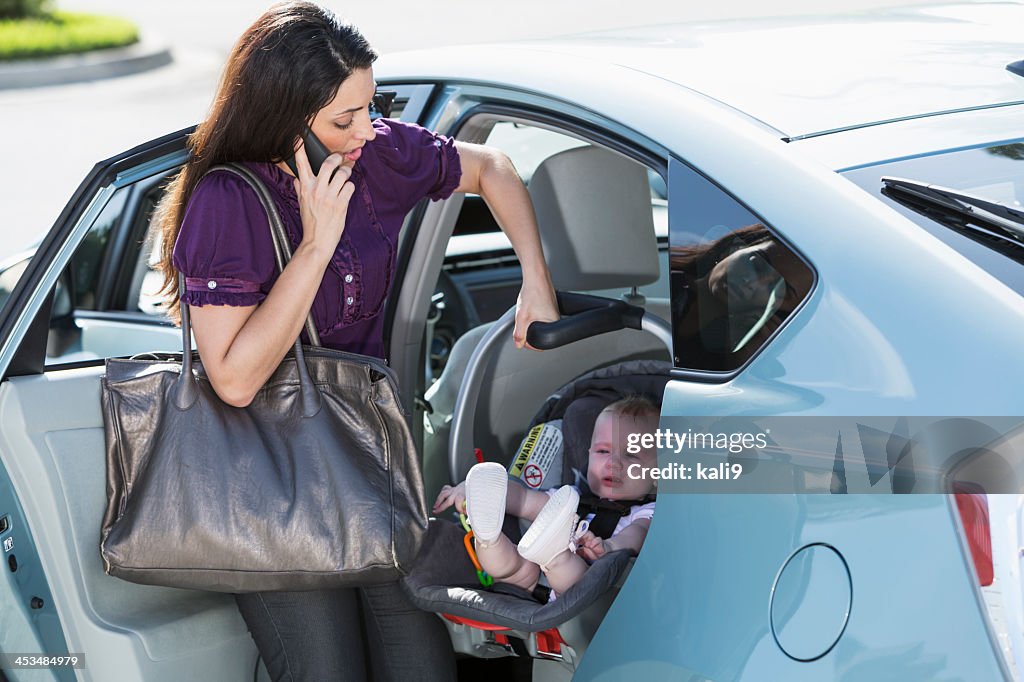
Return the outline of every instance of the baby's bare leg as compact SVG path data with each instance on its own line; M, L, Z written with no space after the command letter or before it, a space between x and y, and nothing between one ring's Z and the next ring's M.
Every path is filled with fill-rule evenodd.
M537 565L523 558L518 552L516 547L509 538L502 534L492 543L476 542L476 552L483 569L497 581L512 584L527 590L532 590L537 584L540 570Z
M555 556L543 569L545 575L552 589L559 593L563 593L579 581L588 569L588 565L583 558L572 552L566 550Z

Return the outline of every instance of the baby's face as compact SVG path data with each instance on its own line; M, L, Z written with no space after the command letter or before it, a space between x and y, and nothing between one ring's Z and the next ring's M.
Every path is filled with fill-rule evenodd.
M656 415L633 417L605 411L598 416L593 432L588 465L588 483L592 492L602 498L617 500L639 499L655 491L654 481L648 476L642 476L643 471L657 466L657 451L652 448L633 453L629 452L627 440L631 433L651 433L658 427L658 419Z

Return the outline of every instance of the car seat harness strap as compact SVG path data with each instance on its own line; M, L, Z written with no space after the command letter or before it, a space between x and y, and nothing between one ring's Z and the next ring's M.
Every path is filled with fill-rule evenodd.
M583 520L588 514L594 514L594 518L589 521L589 531L604 539L610 538L621 518L629 514L631 509L635 506L646 504L654 501L656 496L650 495L640 499L630 500L614 500L599 498L592 493L581 492L577 514Z

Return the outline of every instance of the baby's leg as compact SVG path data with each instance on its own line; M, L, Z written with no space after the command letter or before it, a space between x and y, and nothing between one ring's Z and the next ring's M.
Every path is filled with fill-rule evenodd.
M588 569L586 561L575 553L566 550L555 557L542 568L552 589L559 593L563 593L579 581Z
M540 566L548 577L552 588L560 592L567 589L577 582L587 569L586 562L571 550L571 539L577 518L576 513L579 503L579 494L570 486L563 486L552 495L518 545L517 551L525 559Z
M536 584L539 574L539 567L521 558L512 542L500 532L505 514L508 485L507 471L501 465L489 462L475 465L468 473L466 483L467 514L475 536L477 555L484 570L496 580L516 585L531 590Z
M506 535L501 535L492 543L488 543L477 540L476 545L477 555L484 570L497 581L513 584L527 590L531 590L536 586L540 571L537 565L521 557L512 541Z

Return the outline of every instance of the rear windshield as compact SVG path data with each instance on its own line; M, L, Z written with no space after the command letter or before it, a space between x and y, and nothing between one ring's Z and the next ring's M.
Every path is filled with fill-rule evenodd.
M1024 296L1024 245L1016 247L978 237L973 237L914 210L883 195L880 178L887 176L910 179L956 190L1019 209L1024 205L1024 139L1008 143L885 163L843 172L844 176L912 220L1019 293Z

